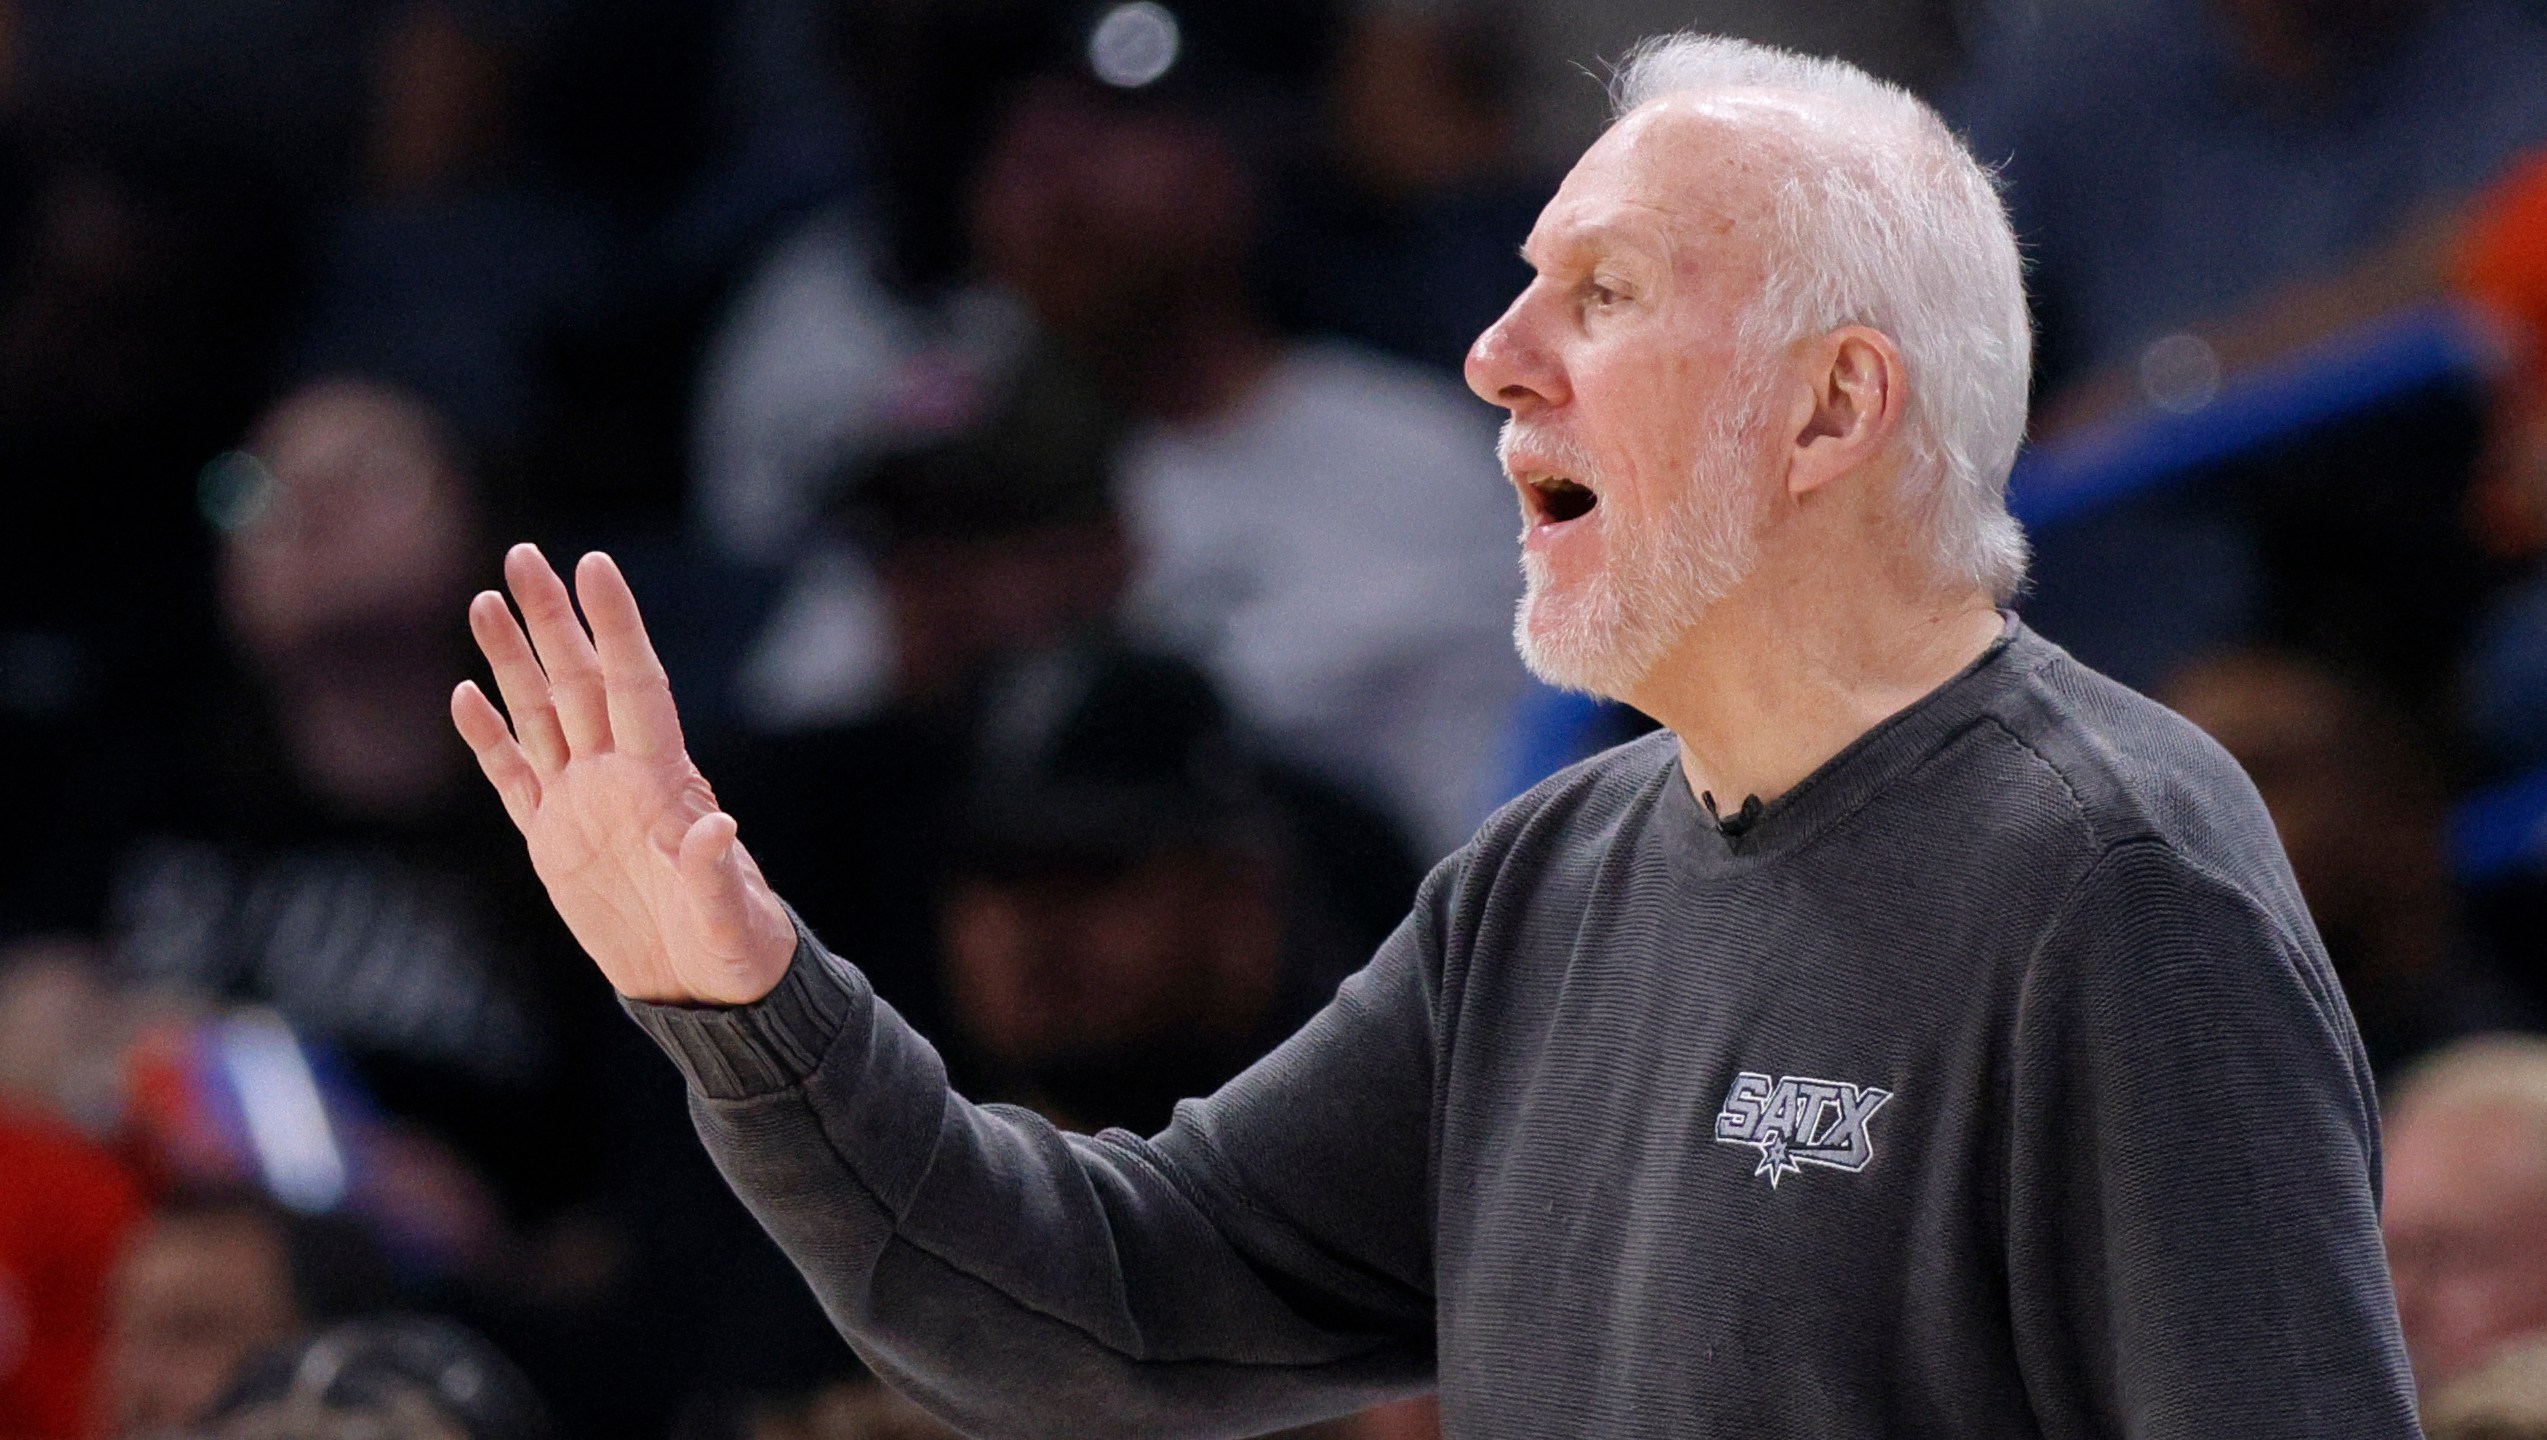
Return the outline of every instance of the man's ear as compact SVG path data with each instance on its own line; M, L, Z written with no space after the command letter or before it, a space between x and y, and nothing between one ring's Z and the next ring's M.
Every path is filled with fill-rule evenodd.
M1820 487L1863 464L1881 450L1899 426L1906 400L1905 369L1899 350L1887 335L1866 326L1847 326L1832 332L1807 348L1805 375L1811 390L1795 440L1788 486L1797 495Z

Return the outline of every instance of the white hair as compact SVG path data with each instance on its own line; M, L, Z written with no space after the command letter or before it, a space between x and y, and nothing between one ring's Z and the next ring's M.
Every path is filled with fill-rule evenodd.
M2006 482L2025 428L2032 342L2018 245L1993 177L1925 102L1846 63L1722 37L1680 33L1644 41L1618 66L1611 89L1619 116L1667 96L1763 92L1800 101L1798 123L1777 128L1785 172L1772 183L1767 281L1741 324L1747 351L1766 357L1803 338L1848 325L1864 325L1890 336L1910 373L1904 431L1910 457L1900 496L1904 517L1929 535L1939 571L2007 600L2024 580L2028 544L2005 504Z

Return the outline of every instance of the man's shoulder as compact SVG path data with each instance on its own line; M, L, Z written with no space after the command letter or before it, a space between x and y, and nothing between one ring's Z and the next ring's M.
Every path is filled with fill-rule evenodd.
M2007 740L2031 758L2046 794L2075 814L2074 834L2086 853L2097 857L2128 845L2150 845L2179 865L2205 872L2278 910L2296 895L2275 827L2256 789L2234 759L2207 734L2158 702L2087 667L2050 643L2028 636L2022 674L1996 712Z

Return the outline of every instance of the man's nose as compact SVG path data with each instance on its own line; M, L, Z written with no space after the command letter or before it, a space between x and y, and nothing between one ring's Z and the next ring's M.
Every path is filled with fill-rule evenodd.
M1563 368L1543 338L1544 323L1538 285L1534 283L1474 342L1465 360L1464 375L1469 387L1483 399L1518 414L1565 403L1566 391Z

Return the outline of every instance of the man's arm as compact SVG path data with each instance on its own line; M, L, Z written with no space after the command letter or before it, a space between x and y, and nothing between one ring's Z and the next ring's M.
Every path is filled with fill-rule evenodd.
M2293 933L2245 893L2155 840L2117 845L2083 881L2028 973L2010 1065L2011 1142L2006 1180L2008 1263L2017 1351L2047 1437L2414 1437L2414 1395L2395 1314L2377 1216L2378 1128L2366 1064L2330 969L2313 940Z
M872 1366L966 1432L988 1436L1242 1436L1351 1411L1430 1384L1432 1329L1426 1188L1431 1048L1420 921L1411 921L1301 1034L1209 1100L1187 1102L1159 1137L1066 1135L1023 1109L972 1105L948 1091L936 1052L809 935L781 987L759 1005L723 1010L629 1006L690 1077L696 1124L728 1180L804 1273L834 1320Z
M972 1434L1240 1436L1352 1409L1429 1384L1432 1367L1429 1146L1441 900L1457 861L1435 873L1414 916L1303 1032L1210 1100L1188 1103L1158 1138L1067 1136L1022 1110L973 1106L947 1090L939 1057L847 966L802 932L768 888L684 750L670 696L624 583L605 557L587 557L577 572L588 636L563 586L535 551L519 546L506 567L531 632L527 641L497 596L479 596L470 617L514 718L509 726L472 684L454 694L454 717L527 839L535 866L571 930L690 1079L695 1119L721 1167L870 1363Z

